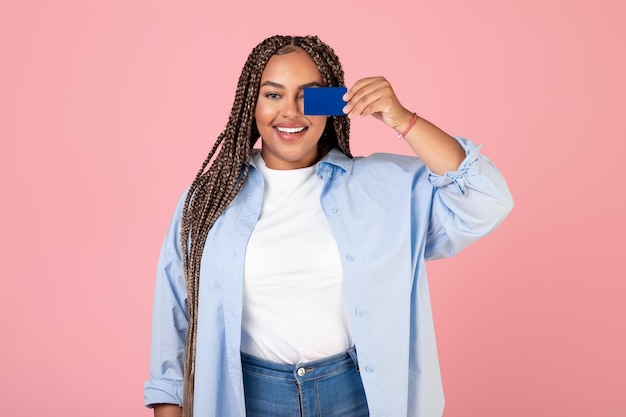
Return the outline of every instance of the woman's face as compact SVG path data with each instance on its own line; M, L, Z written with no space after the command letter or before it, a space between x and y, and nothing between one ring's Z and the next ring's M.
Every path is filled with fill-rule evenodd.
M313 165L319 159L317 144L324 130L326 122L326 116L304 116L303 111L303 88L324 86L322 77L314 62L305 51L299 49L282 55L275 55L270 58L262 74L258 99L255 110L255 118L262 141L262 157L269 168L281 170L302 168Z

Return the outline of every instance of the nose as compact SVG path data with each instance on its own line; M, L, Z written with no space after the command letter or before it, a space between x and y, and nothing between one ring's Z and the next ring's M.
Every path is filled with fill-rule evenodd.
M295 98L284 101L284 105L282 111L283 116L287 118L292 119L297 117L303 114L303 102L296 96Z

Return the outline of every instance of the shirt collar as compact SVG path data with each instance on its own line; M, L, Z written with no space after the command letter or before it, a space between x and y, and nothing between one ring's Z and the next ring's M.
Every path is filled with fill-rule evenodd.
M253 148L251 152L250 162L250 166L251 166L258 170L258 168L255 162L255 156L259 154L261 150L257 148Z
M332 148L328 154L319 161L316 165L316 174L319 176L324 169L330 165L336 166L342 169L347 173L351 173L353 165L353 159L348 157L336 148ZM256 158L252 157L250 159L250 165L258 170L254 160ZM253 149L251 154L252 156L257 155L260 151L260 149L257 148Z
M316 175L321 175L321 172L329 165L333 165L338 167L342 169L347 173L351 173L354 161L350 158L337 149L333 147L328 154L317 163L316 170Z

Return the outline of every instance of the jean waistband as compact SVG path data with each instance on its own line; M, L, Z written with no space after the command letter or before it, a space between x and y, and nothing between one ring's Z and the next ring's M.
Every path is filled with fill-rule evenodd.
M278 378L288 380L302 381L330 376L337 373L343 372L351 368L358 370L358 360L355 348L350 348L345 352L309 362L305 362L293 365L277 363L269 361L249 355L241 353L243 371L266 375L268 377Z

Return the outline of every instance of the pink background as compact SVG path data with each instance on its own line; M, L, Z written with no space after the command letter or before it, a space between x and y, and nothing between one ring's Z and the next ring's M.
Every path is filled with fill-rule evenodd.
M2 258L0 415L15 417L42 415L91 416L149 416L142 404L142 382L148 377L149 327L154 276L159 248L177 199L196 172L230 112L236 81L247 54L255 44L270 34L317 34L334 48L343 61L349 85L363 76L385 75L405 105L451 132L474 139L505 174L517 202L514 211L500 229L451 260L432 262L429 268L447 404L445 417L483 417L626 416L625 245L624 127L626 12L621 0L487 1L316 1L304 6L297 2L138 1L118 0L80 1L0 0L0 122L3 231L0 238ZM353 122L353 153L366 154L376 151L411 152L394 134L373 118Z

